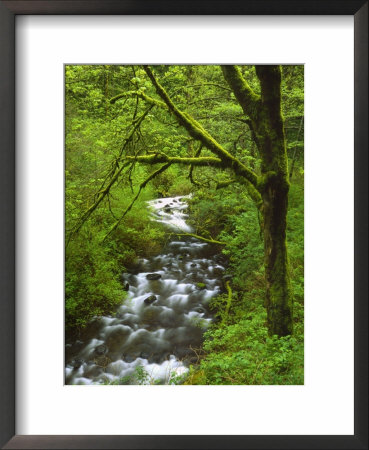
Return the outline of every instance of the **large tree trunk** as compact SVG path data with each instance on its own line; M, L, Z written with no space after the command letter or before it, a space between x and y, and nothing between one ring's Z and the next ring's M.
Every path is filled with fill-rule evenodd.
M288 201L288 185L285 180L281 180L276 177L268 182L263 194L264 243L265 272L266 284L266 295L265 304L267 311L267 317L269 334L281 336L292 334L292 300L289 273L289 269L286 239L286 225Z
M281 71L279 66L254 66L260 82L261 96L256 95L244 79L238 68L234 66L222 66L224 77L232 89L246 116L246 121L251 130L252 137L257 146L261 160L261 173L257 187L262 197L262 203L264 242L264 251L266 286L266 301L268 328L271 335L275 334L282 336L292 334L293 323L292 316L292 297L290 284L286 237L289 182L288 175L288 164L285 139L284 124L281 112Z
M280 68L276 66L255 66L262 88L261 107L259 111L259 120L255 125L258 141L258 145L262 160L262 180L260 187L263 200L264 251L266 286L266 294L265 305L267 309L267 313L269 334L281 336L292 334L293 328L293 305L289 273L289 265L286 238L289 182L287 154L283 119L281 113L281 106L280 89L281 77Z

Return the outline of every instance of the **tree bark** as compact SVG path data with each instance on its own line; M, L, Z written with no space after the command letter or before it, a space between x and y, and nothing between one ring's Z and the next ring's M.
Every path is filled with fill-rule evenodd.
M260 187L263 200L264 248L266 287L266 303L269 334L283 336L293 334L293 306L289 272L289 266L286 237L289 183L288 163L283 119L281 112L281 94L280 90L281 78L280 66L256 66L256 73L259 78L262 91L259 118L256 124L256 133L258 137L259 147L262 158L262 173L263 181Z
M263 214L264 254L266 289L265 305L267 310L267 317L269 334L281 336L292 334L293 328L293 316L291 288L290 284L288 256L287 250L286 235L288 200L288 184L285 179L278 177L271 177L264 189L263 195Z
M266 287L265 305L267 310L267 319L269 334L283 336L293 334L293 306L289 272L289 267L286 238L289 182L288 173L288 163L283 120L281 112L281 72L279 66L256 66L256 71L261 87L261 97L259 98L245 81L237 67L233 66L222 66L223 73L227 82L232 89L245 114L249 116L249 125L261 159L261 176L259 180L258 189L262 197L262 205L264 245L264 256Z

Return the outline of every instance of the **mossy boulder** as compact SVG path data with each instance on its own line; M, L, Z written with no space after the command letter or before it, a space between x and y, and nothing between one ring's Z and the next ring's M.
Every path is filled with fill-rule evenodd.
M157 300L157 297L154 295L150 295L152 296L147 297L144 301L145 304L149 305L153 303Z
M149 280L157 280L161 278L161 274L157 273L150 273L146 275L146 278Z

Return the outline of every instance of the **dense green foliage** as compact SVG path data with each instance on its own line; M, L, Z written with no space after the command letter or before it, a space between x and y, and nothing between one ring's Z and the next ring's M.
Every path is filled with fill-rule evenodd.
M68 333L74 334L81 331L93 316L112 313L125 296L120 277L121 272L135 265L137 258L159 253L167 237L164 228L150 220L145 201L161 196L193 194L190 206L192 224L198 235L222 242L217 248L227 262L227 273L232 277L229 285L231 297L225 286L224 292L211 302L217 319L206 333L203 348L199 350L198 364L192 366L186 379L173 377L173 382L192 384L303 384L303 196L303 109L304 87L302 66L283 66L282 71L282 110L284 115L291 186L289 193L287 233L294 311L294 332L292 336L268 336L265 305L264 253L260 212L251 199L246 184L234 183L222 188L222 184L232 178L229 170L219 170L213 167L192 167L174 164L147 183L130 210L132 200L147 177L162 166L133 164L123 168L121 155L133 157L158 153L173 157L212 156L210 152L189 135L166 110L148 105L132 92L158 99L154 87L141 66L66 66L66 328ZM155 74L174 102L202 125L225 149L259 174L261 163L253 137L242 110L217 66L156 66ZM244 65L240 71L257 94L261 92L254 67ZM134 376L138 384L144 384L147 376L138 369ZM118 168L122 168L121 175L104 194ZM110 100L123 92L124 96L113 104ZM129 384L133 380L121 380L121 384Z
M266 324L266 311L264 307L265 290L263 258L263 244L259 226L258 212L252 203L242 198L241 193L233 188L221 193L217 192L210 198L199 193L193 201L192 214L195 223L206 223L206 217L218 217L212 230L214 236L227 243L222 253L228 257L227 271L232 277L232 302L228 312L227 303L228 297L227 292L212 299L212 306L218 319L205 334L204 351L198 368L193 368L186 382L192 384L303 384L304 353L303 346L304 339L303 328L303 203L303 178L297 175L290 191L290 207L288 217L288 241L291 273L294 295L294 335L285 337L269 336Z
M103 242L107 230L115 222L115 218L128 206L139 183L145 179L150 170L137 166L132 170L132 174L120 180L103 203L77 233L70 234L85 212L94 202L104 180L111 167L115 155L121 148L123 139L132 121L131 108L119 112L108 102L121 86L131 69L117 66L66 66L66 203L66 292L66 330L74 333L81 331L92 317L112 312L121 303L125 295L120 282L120 274L126 269L134 265L138 256L147 256L158 253L165 238L163 229L149 220L149 213L144 202L156 196L159 191L161 195L189 193L190 183L171 169L155 179L153 183L147 186L119 229ZM131 141L129 150L133 153L140 142ZM158 131L148 128L150 136L158 136ZM134 106L135 101L131 100L129 106Z

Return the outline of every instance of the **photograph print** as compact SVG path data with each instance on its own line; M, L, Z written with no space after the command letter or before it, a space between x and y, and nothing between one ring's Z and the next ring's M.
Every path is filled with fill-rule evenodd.
M304 385L304 65L104 65L65 65L65 385Z

